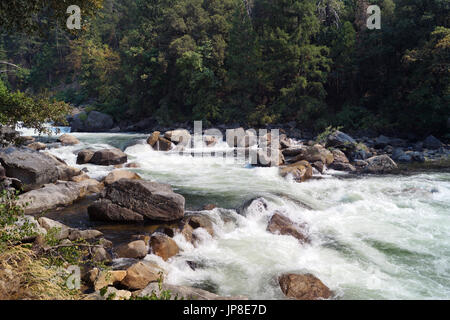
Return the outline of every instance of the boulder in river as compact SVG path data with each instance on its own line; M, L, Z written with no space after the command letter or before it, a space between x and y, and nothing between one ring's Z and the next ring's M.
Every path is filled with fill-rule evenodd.
M309 242L308 237L305 230L305 225L300 225L294 222L287 217L277 212L271 217L268 226L266 230L274 234L287 235L291 236L297 239L302 243Z
M18 179L23 183L25 191L39 188L40 187L45 184L57 182L58 176L58 170L53 159L49 156L40 152L25 148L8 147L4 149L0 149L0 161L3 167L5 168L6 176Z
M311 178L313 174L312 166L306 161L300 161L293 164L283 167L280 168L280 174L283 178L289 175L292 175L295 181L298 182L303 182Z
M282 291L287 297L299 300L311 300L328 299L331 297L332 293L328 287L324 285L322 281L316 277L310 274L294 274L284 274L279 277L279 281L280 287Z
M62 145L75 145L80 143L80 142L77 138L72 135L68 134L62 134L57 140L57 141L62 143Z
M138 240L119 246L116 250L116 252L119 258L126 258L141 259L145 257L148 253L148 248L146 244L143 240Z
M112 184L107 186L102 194L102 198L111 201L111 203L117 206L128 209L138 214L147 219L161 221L174 221L183 218L184 212L185 200L183 196L173 192L172 188L168 185L149 181L139 180L122 179ZM115 216L112 214L107 214L109 211L103 211L104 216ZM103 208L109 210L107 206Z
M146 261L140 261L130 266L126 271L126 275L120 283L123 286L131 290L137 290L144 289L149 283L154 282L158 282L158 280L162 279L164 275L164 270L154 263Z
M397 165L389 156L385 155L380 155L382 156L378 156L372 157L366 160L367 164L368 165L364 167L364 171L370 173L388 173L392 171L397 168Z
M310 147L308 147L304 148L295 158L292 162L297 162L303 160L310 162L320 161L325 164L328 165L332 163L334 159L333 154L322 146L318 144L315 145Z
M96 151L93 155L89 162L90 163L98 165L106 166L113 165L122 164L127 162L127 155L123 152L121 150L117 149L113 148L115 149L104 149Z
M27 147L31 149L36 151L45 150L47 147L47 145L43 143L39 142L34 142L27 145Z
M166 235L164 234L157 233L151 236L150 245L152 253L159 256L166 261L173 256L179 253L179 248L175 241Z
M154 147L156 143L157 143L160 136L160 132L158 131L154 131L149 137L147 140L147 143L152 147Z
M84 164L89 163L93 156L95 152L94 150L90 149L84 149L79 152L77 156L77 160L76 163L79 164Z
M27 192L19 196L18 204L25 206L25 214L26 213L39 213L44 211L62 206L66 206L83 197L87 194L87 187L85 184L72 182L59 182L55 184L46 184L41 188ZM24 205L28 202L28 206Z

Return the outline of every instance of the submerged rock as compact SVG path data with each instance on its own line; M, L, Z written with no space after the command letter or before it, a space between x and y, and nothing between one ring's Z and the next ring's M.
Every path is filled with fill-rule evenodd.
M311 178L313 174L312 166L306 161L300 161L293 164L283 167L280 168L280 174L283 178L289 175L292 175L295 181L298 182L303 182Z
M324 285L322 281L316 277L310 274L283 274L278 280L282 291L287 297L299 300L311 300L328 299L331 297L332 293L328 287Z
M297 239L302 243L309 242L308 236L306 234L305 229L305 225L300 225L292 221L287 217L279 213L275 213L270 220L268 226L266 230L274 234L289 235Z

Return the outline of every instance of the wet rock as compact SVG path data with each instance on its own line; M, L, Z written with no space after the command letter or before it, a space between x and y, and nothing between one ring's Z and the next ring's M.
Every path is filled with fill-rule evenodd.
M141 178L137 173L126 170L114 170L107 175L104 181L104 185L109 185L121 179L141 180Z
M254 199L247 200L238 210L239 214L244 215L251 212L257 212L262 214L266 212L268 209L268 205L267 201L263 198L252 198Z
M309 242L308 237L306 234L306 226L297 224L292 221L287 217L279 213L275 213L270 220L268 226L266 230L274 234L288 235L293 237L297 239L302 243Z
M218 142L219 141L217 137L216 136L208 135L204 135L204 143L205 143L207 147L211 147L215 146Z
M218 207L214 204L207 204L203 206L202 209L205 210L209 211L214 209Z
M438 140L438 139L431 135L427 137L423 142L424 147L430 149L438 149L443 146L442 142Z
M82 174L82 172L80 169L72 167L65 165L59 165L58 167L57 165L58 175L58 180L67 181L71 181L73 178Z
M62 145L75 145L80 143L80 142L77 138L72 135L68 134L62 134L57 140L57 141L62 143Z
M165 132L164 137L165 138L176 144L180 144L180 143L185 146L190 146L191 136L191 135L188 130L184 129L177 129L179 130L174 130Z
M170 151L172 148L172 142L162 137L159 137L157 142L154 144L153 149L159 151Z
M103 197L122 207L129 209L143 216L148 219L162 221L172 221L180 219L184 216L184 212L185 200L183 196L173 192L172 188L168 185L149 181L122 179L106 187Z
M106 166L113 165L122 164L127 162L127 155L120 150L118 149L103 149L95 152L89 162L90 163L98 165Z
M279 166L283 164L284 162L284 158L283 154L280 150L268 148L269 149L259 149L257 152L257 157L256 166L264 167ZM254 163L254 161L251 162Z
M26 213L39 213L44 211L62 206L66 206L83 197L87 194L87 187L81 183L69 182L59 182L55 184L48 184L41 188L27 192L19 196L17 203L21 205L24 205ZM26 203L29 205L25 206Z
M164 274L164 270L154 263L145 261L139 261L127 269L125 278L120 282L121 285L131 290L135 290L144 289L149 283L153 282L157 282Z
M312 163L312 167L316 169L319 173L323 173L325 169L325 167L324 163L320 161L315 161L317 162Z
M227 129L226 132L226 141L229 146L233 148L234 147L242 147L244 143L244 141L246 134L245 130L241 127L242 128L231 129Z
M332 293L328 287L323 284L321 280L310 274L284 274L278 278L282 292L288 297L299 300L311 300L328 299L331 297Z
M154 147L156 143L157 143L160 136L160 132L158 131L154 131L156 132L153 132L147 140L147 143L152 147Z
M142 215L124 207L115 204L111 201L107 199L100 199L95 202L90 206L88 208L88 213L90 220L94 221L113 222L142 222L144 219L143 215Z
M18 179L23 183L25 191L31 190L39 188L45 184L57 182L58 176L58 171L53 159L46 154L25 148L7 147L9 148L0 149L0 161L6 172L6 176Z
M133 163L127 163L125 166L125 167L130 168L139 168L141 167L139 163L131 162Z
M296 162L304 160L309 162L313 162L320 161L325 164L327 165L331 164L334 160L333 154L322 146L318 144L314 145L314 146L303 149L301 153L295 157L293 161Z
M195 215L191 215L184 218L181 223L182 227L181 228L181 233L185 236L186 240L191 242L197 239L193 233L195 229L202 228L206 230L211 236L214 236L214 232L213 223L209 217L205 215L201 214L197 214Z
M151 237L150 241L150 245L152 253L161 257L165 261L179 253L179 248L175 241L166 235L162 234L156 234Z
M300 161L293 164L283 167L280 168L280 174L283 178L289 175L292 175L295 181L298 182L303 182L311 178L313 174L312 167L307 161Z
M90 149L87 149L80 151L77 156L77 160L76 163L79 164L84 164L89 163L93 156L95 152L94 150Z
M126 258L141 259L145 257L148 253L148 248L146 244L143 240L137 240L121 246L116 249L116 252L119 258Z
M364 168L365 171L369 173L388 173L395 169L397 169L397 165L396 164L389 156L385 155L380 155L382 156L377 156L367 159L366 161L368 165Z

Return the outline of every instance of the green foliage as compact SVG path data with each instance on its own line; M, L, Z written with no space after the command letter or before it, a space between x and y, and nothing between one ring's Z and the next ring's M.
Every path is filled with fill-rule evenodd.
M34 236L35 232L32 224L24 218L24 207L17 204L18 196L18 192L14 192L5 189L0 192L0 251L5 250L6 247L17 244L18 243L25 238Z
M364 8L365 0L256 0L246 2L239 0L107 0L95 16L83 21L84 31L75 35L57 26L45 30L45 38L0 36L0 58L23 66L23 73L1 77L12 88L31 88L36 94L50 87L58 100L78 105L90 101L98 110L110 113L118 120L152 117L164 125L201 119L208 125L239 122L249 126L264 126L271 123L295 121L301 126L319 131L330 125L353 129L373 129L381 131L413 131L420 134L445 135L449 112L448 65L448 36L450 4L447 0L372 0L382 8L382 30L366 30L365 23L367 16ZM91 14L101 1L81 0ZM44 10L38 16L49 14Z

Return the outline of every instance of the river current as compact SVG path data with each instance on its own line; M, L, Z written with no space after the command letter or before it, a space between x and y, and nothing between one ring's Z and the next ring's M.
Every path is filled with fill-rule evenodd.
M186 210L199 210L204 204L215 204L218 208L203 213L211 215L214 221L215 237L199 230L200 243L195 247L178 234L174 239L182 250L180 254L166 262L154 255L148 255L146 259L156 261L168 271L167 283L202 287L222 295L243 295L253 299L284 299L276 279L279 274L286 272L312 273L323 281L335 294L337 299L450 299L450 172L418 173L413 175L351 176L330 171L319 178L301 184L279 176L277 168L258 168L220 158L171 155L154 151L145 142L146 135L136 134L88 133L73 133L82 144L49 149L49 152L65 160L69 165L80 168L88 167L90 177L100 179L115 168L90 165L76 165L76 155L79 150L89 147L96 149L116 147L126 151L130 162L138 162L141 167L133 170L145 179L170 184L174 190L186 197ZM275 210L281 212L294 221L307 224L311 243L303 245L290 236L275 235L266 231L268 221ZM238 210L247 201L261 196L268 205L266 210L254 205L242 210Z

